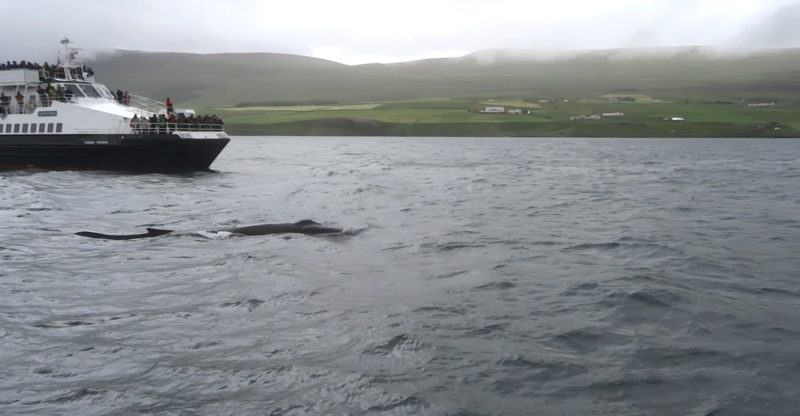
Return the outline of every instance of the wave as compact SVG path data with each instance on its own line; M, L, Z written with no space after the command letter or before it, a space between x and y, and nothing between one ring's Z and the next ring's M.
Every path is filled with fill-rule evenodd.
M263 300L251 298L252 299L247 299L239 300L231 302L227 302L220 305L222 307L229 308L227 307L236 308L246 308L248 312L252 312L264 303Z
M582 243L569 246L561 249L564 252L593 252L598 253L609 252L618 253L633 257L654 258L675 257L683 255L683 251L672 246L665 244L640 240L631 238L621 238L613 241L594 243Z
M407 351L418 351L424 346L416 339L407 334L398 334L385 342L363 351L364 354L375 355L385 355Z
M499 291L512 289L517 287L517 284L515 282L507 281L501 281L497 282L492 282L480 285L473 288L473 290L478 291Z

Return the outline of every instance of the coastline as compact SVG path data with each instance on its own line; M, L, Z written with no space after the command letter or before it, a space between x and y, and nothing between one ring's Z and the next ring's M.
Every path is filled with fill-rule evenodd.
M609 138L800 138L800 131L787 125L767 126L755 126L724 123L696 123L686 122L679 125L664 123L576 123L562 122L538 123L392 123L363 119L336 118L284 123L242 123L228 124L226 128L230 134L244 136L336 136L407 137L584 137Z
M334 105L311 105L306 103L229 107L209 107L206 112L221 114L231 134L241 135L323 136L512 137L598 137L665 138L669 137L702 138L744 137L749 138L800 138L800 104L793 102L769 102L765 105L743 102L715 101L710 98L700 101L679 100L669 101L637 95L628 99L639 101L615 101L614 97L596 101L578 100L540 103L529 100L430 99L401 102L341 103Z

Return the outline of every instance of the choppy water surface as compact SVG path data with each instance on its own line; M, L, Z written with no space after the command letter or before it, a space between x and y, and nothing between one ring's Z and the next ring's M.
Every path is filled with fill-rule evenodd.
M793 415L800 401L800 141L710 140L313 138L235 138L213 167L219 172L183 176L66 172L0 172L0 412L4 415L334 415ZM292 236L227 237L201 232L235 224L294 221L307 218L344 227L355 235L334 237ZM79 230L134 234L146 226L176 229L186 234L131 241L103 241L74 236Z

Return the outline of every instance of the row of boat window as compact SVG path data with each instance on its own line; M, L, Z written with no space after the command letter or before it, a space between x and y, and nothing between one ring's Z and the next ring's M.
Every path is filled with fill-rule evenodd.
M61 133L63 130L63 123L9 123L4 125L0 123L0 134L5 133L54 133L52 132Z

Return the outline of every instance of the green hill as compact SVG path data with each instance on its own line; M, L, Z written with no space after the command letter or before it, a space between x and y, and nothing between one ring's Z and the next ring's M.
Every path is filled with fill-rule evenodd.
M226 122L226 130L234 134L449 136L596 136L637 137L799 137L800 129L800 49L766 50L748 54L723 55L702 47L647 50L628 49L557 53L547 57L517 50L487 50L457 58L435 59L392 64L346 65L320 59L282 54L214 54L208 55L122 51L99 58L93 65L99 80L111 88L159 99L169 96L181 107L191 107L221 115ZM517 113L490 114L480 111L489 106L505 106Z
M770 50L744 55L720 55L701 47L649 50L626 49L564 53L559 56L543 58L521 51L484 51L458 58L435 59L394 64L345 65L325 60L292 55L265 53L200 55L196 54L123 51L101 57L93 63L98 79L113 89L126 89L136 94L157 98L171 97L182 105L199 106L231 106L242 103L301 102L352 102L411 100L437 97L458 98L497 97L531 99L543 98L576 99L614 93L637 93L666 99L775 100L796 100L800 91L800 49Z

